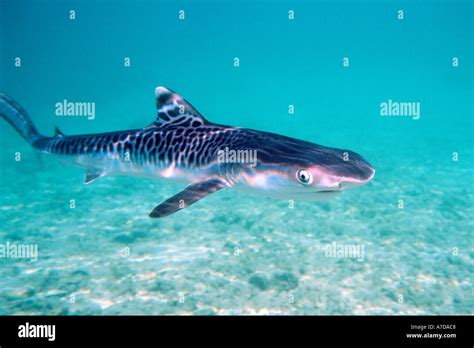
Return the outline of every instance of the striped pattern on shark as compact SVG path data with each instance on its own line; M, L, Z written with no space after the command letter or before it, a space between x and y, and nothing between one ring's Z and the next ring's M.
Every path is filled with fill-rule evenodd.
M111 174L118 174L157 177L188 183L184 190L160 204L150 213L150 217L157 218L172 214L221 189L234 188L284 199L315 199L336 193L348 188L363 185L373 178L375 171L367 161L352 151L326 147L276 134L249 129L215 124L206 120L194 107L178 94L164 87L158 87L155 91L157 117L149 126L139 129L97 134L73 135L67 136L57 129L53 137L40 135L24 108L5 94L0 94L0 115L16 129L28 143L45 154L51 154L85 168L85 183L90 183L99 178ZM230 149L238 152L253 151L257 154L256 163L218 160L222 149Z

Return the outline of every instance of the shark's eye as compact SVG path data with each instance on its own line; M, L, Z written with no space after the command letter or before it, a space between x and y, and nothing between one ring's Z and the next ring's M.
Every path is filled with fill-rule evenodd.
M312 183L313 179L312 175L309 171L304 169L299 169L296 175L298 180L303 184L308 185Z

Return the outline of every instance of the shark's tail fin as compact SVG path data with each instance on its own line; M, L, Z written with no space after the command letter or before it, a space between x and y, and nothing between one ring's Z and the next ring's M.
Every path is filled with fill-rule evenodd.
M19 104L9 97L3 93L0 93L0 116L10 123L20 134L28 143L32 144L36 140L42 137L37 130L26 111Z

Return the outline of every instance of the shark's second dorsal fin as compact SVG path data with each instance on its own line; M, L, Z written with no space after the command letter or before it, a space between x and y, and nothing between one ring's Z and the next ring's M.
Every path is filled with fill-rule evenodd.
M57 127L55 127L55 136L64 136L64 133Z
M174 124L183 126L196 127L208 123L208 121L189 103L180 95L167 88L159 86L155 89L156 105L158 112L157 118L151 126L160 126L166 124Z

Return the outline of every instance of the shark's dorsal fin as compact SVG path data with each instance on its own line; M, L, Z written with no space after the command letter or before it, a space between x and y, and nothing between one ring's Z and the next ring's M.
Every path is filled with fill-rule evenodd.
M152 126L159 126L167 124L173 124L192 127L198 127L209 122L188 102L181 96L170 89L160 86L155 89L156 105L158 112L157 118L156 119Z

